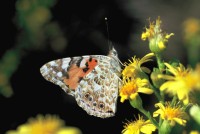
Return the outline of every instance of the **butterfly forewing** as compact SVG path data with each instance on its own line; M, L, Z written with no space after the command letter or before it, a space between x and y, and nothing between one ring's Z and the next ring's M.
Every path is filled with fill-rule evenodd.
M81 79L86 75L93 70L97 63L89 56L83 56L85 57L81 57L65 58L52 61L51 61L47 63L41 67L40 71L44 78L49 81L54 83L55 84L60 86L63 90L69 94L74 95L74 92L78 85Z

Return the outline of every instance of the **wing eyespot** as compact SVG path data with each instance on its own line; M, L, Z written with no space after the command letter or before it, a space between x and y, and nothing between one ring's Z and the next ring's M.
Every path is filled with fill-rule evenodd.
M95 102L94 101L93 106L96 106L98 104Z
M101 109L104 109L105 108L105 104L102 102L100 102L98 106L100 110Z
M89 96L88 100L91 101L93 100L92 96Z
M87 99L88 99L90 95L90 93L87 93L83 96Z
M86 100L91 101L93 100L93 97L92 96L88 91L84 96Z

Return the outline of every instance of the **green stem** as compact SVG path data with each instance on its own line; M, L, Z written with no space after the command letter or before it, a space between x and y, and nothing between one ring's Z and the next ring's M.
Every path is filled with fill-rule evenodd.
M152 85L150 85L151 87L154 91L155 95L160 102L164 102L164 98L160 95L157 89L158 88L156 88Z
M172 126L171 128L170 124L168 120L163 120L163 121L158 131L159 134L170 134L170 133L172 129Z
M162 102L164 105L165 95L163 91L162 91L161 90L160 95L162 99L161 103Z
M163 63L161 54L156 54L156 58L159 70L161 70L161 72L164 68L164 64Z
M159 121L159 125L160 127L163 122L163 121L160 116Z
M141 108L142 109L137 109L144 114L151 122L152 123L158 128L159 128L159 126L156 120L151 116L150 112L146 111L145 109Z
M174 106L177 100L177 96L175 94L172 100L170 105L173 106Z

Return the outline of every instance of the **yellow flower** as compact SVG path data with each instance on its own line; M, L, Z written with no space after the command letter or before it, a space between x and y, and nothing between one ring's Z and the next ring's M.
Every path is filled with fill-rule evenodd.
M129 122L124 125L124 130L123 128L122 134L140 134L141 132L145 134L151 134L154 130L155 132L156 128L149 120L145 121L142 116L138 115L139 120L138 118L138 120Z
M189 133L191 134L200 134L200 132L199 132L195 130L194 130Z
M198 19L192 18L187 19L183 24L184 28L184 30L183 28L185 35L185 39L187 39L192 38L190 37L197 35L200 30L200 21Z
M137 76L144 72L146 73L150 73L150 70L149 69L145 67L141 67L142 64L149 61L152 61L152 59L149 59L153 56L155 55L152 53L150 53L144 56L144 57L140 59L141 58L132 57L132 60L129 60L130 63L126 63L124 64L125 66L124 70L122 72L122 77L126 79L127 78L132 78L139 77Z
M70 127L64 127L64 122L61 120L56 116L47 115L45 116L39 115L35 118L31 118L26 124L20 125L16 131L12 130L9 131L5 134L81 134L80 130L76 128Z
M165 106L161 103L157 103L156 102L155 107L158 107L159 109L153 113L153 117L156 117L160 115L161 119L165 120L170 121L170 125L173 126L175 125L175 121L176 122L181 125L185 126L186 122L187 121L183 119L186 117L186 114L180 106L173 106L173 107L168 103L164 104L167 106Z
M161 85L160 89L161 91L165 91L170 94L178 96L179 100L182 100L184 104L188 104L189 102L189 93L195 89L199 89L200 87L200 67L197 67L195 71L189 68L186 69L182 64L178 64L180 65L176 67L174 67L167 63L165 63L166 66L171 74L173 74L173 76L169 75L160 75L159 77L163 79L168 80L166 82Z
M121 100L119 101L123 102L127 99L133 99L131 100L135 99L138 94L139 93L152 94L153 92L153 90L149 88L148 89L149 83L149 81L145 79L142 79L139 78L135 79L128 79L123 81L123 85L119 92L120 92Z
M160 17L158 17L158 20L157 18L156 23L154 22L150 22L149 20L149 28L145 28L146 30L146 31L142 33L141 38L143 40L149 39L149 44L150 50L154 53L159 53L163 51L164 49L165 51L166 45L167 43L169 38L173 35L175 34L173 33L167 34L163 32L162 31L161 26L162 20L161 22Z

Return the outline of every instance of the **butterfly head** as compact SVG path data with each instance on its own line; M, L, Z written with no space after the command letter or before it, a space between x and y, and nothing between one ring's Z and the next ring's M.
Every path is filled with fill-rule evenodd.
M118 58L118 54L116 50L112 45L110 48L109 54L108 52L108 56L114 58L114 59Z

